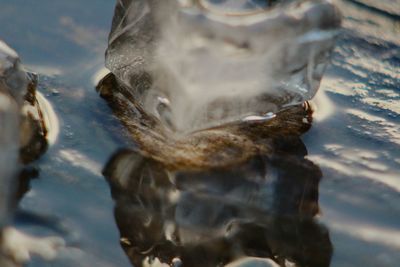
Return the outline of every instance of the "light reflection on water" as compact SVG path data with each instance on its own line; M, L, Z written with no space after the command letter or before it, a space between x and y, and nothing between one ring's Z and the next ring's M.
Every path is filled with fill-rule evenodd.
M322 83L322 87L330 100L334 103L335 111L332 116L321 122L317 120L304 139L310 154L310 158L322 168L325 175L320 187L321 220L330 228L330 235L335 247L335 252L331 266L397 266L400 259L398 239L400 232L400 220L398 204L400 196L400 167L399 163L400 151L399 147L400 127L399 121L400 115L398 107L400 106L399 90L400 86L399 63L399 20L360 8L345 1L338 1L339 6L343 11L345 17L343 34L334 53L333 64L329 69ZM367 253L372 253L377 256L372 257Z
M319 187L320 219L329 229L334 251L331 266L397 266L400 259L400 177L400 92L400 38L400 20L354 5L347 1L336 1L344 14L344 29L334 53L332 63L321 85L321 91L314 102L318 109L313 127L303 138L311 160L322 168L324 176ZM94 81L98 81L103 65L103 56L113 11L113 1L42 1L0 0L2 7L0 11L0 36L18 51L24 62L30 68L42 74L40 90L53 105L60 122L59 139L36 165L40 168L40 179L33 181L31 190L21 202L23 209L61 218L62 223L72 232L70 240L77 247L64 252L59 260L48 265L36 259L30 266L71 266L71 262L76 266L130 266L119 244L119 239L112 212L113 205L108 186L98 171L116 149L129 143L120 133L124 132L112 116L106 105L95 93L93 87ZM43 233L51 230L25 226L29 231Z

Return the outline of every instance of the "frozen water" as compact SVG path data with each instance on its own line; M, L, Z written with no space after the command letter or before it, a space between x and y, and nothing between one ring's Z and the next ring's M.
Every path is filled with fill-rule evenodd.
M333 44L333 40L340 24L340 15L330 1L320 0L291 1L211 0L175 0L159 1L151 0L129 1L118 1L107 53L107 67L124 83L131 88L132 93L141 103L147 112L156 116L168 127L179 132L188 132L254 116L270 118L270 112L275 113L289 106L299 104L312 98L317 90ZM151 83L137 82L144 77L150 77Z
M10 214L10 200L14 187L13 179L17 171L17 167L19 148L19 121L20 105L22 101L22 91L21 86L26 88L27 81L23 79L24 75L19 68L19 61L17 53L0 40L0 149L0 232L4 225L8 222Z

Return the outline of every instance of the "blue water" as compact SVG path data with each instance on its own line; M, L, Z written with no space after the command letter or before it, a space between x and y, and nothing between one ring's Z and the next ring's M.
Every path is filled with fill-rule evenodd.
M113 208L114 204L107 184L101 173L102 168L117 148L132 145L123 130L103 100L96 94L94 89L103 68L105 50L113 12L114 2L107 0L34 1L12 0L0 0L0 37L18 52L27 68L37 72L41 75L40 90L52 104L60 121L60 131L57 141L41 159L33 165L39 169L39 178L32 181L30 191L25 195L20 204L21 209L56 221L53 227L28 223L17 219L16 224L32 233L47 234L61 233L71 245L54 262L46 263L36 258L27 266L131 266L119 243L119 233L114 221ZM339 36L330 66L322 82L320 91L314 101L317 109L313 126L302 138L308 150L308 158L321 168L323 175L319 188L319 202L321 213L317 219L327 227L334 250L330 266L398 266L400 259L400 161L400 1L335 1L344 14L343 33Z

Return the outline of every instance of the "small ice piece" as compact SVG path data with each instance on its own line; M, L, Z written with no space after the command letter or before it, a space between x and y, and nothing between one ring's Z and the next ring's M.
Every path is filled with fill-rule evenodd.
M273 112L269 112L267 113L263 116L258 116L252 115L254 116L248 116L242 119L244 120L241 120L247 122L254 121L266 121L274 118L275 116L276 118L276 114L272 113Z
M145 111L159 118L168 127L176 131L185 133L244 119L255 119L269 112L276 113L285 108L300 104L314 96L318 88L340 25L340 15L336 7L329 0L289 0L285 1L229 0L224 1L210 0L122 0L117 3L106 56L106 66L116 75L119 80L129 87L137 100L142 104ZM147 75L151 77L151 85L137 80ZM160 102L160 98L169 100Z
M19 149L19 145L20 109L22 105L24 93L27 85L27 81L23 79L25 74L20 69L19 59L15 51L0 40L0 149L0 231L9 221L11 214L11 200L15 185L14 179L17 173Z
M8 256L12 259L18 263L24 263L30 260L31 255L37 255L47 260L51 260L55 258L59 250L65 246L65 242L62 238L56 237L42 237L44 238L35 237L25 234L15 229L15 228L8 227L3 230L2 237L1 248L1 252Z
M29 260L32 254L38 255L48 259L54 258L58 249L64 245L64 240L57 237L36 238L22 233L9 226L15 205L15 190L17 183L17 177L21 163L26 164L40 156L46 150L47 142L45 138L47 129L45 124L48 120L41 118L37 102L43 103L36 96L36 76L25 72L18 57L17 53L0 40L0 162L0 266L19 266Z

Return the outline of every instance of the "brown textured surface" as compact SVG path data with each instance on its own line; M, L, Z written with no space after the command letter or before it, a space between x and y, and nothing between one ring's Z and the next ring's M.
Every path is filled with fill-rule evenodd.
M310 128L312 117L312 111L306 104L289 108L278 113L276 117L266 122L243 122L202 130L177 138L173 138L174 134L163 127L157 119L146 114L127 88L119 83L113 74L109 74L101 81L97 87L98 92L108 103L115 115L122 122L138 145L140 153L161 163L171 170L182 169L200 169L228 167L242 162L259 153L268 154L273 152L272 144L276 138L284 136L299 136Z
M30 111L25 112L22 114L20 128L20 159L23 164L27 164L37 159L46 152L48 145L46 138L47 134L47 130L46 126L44 122L43 115L41 108L36 98L36 88L38 83L36 74L30 73L26 73L29 81L24 99L24 109L27 105L37 114L34 114Z

